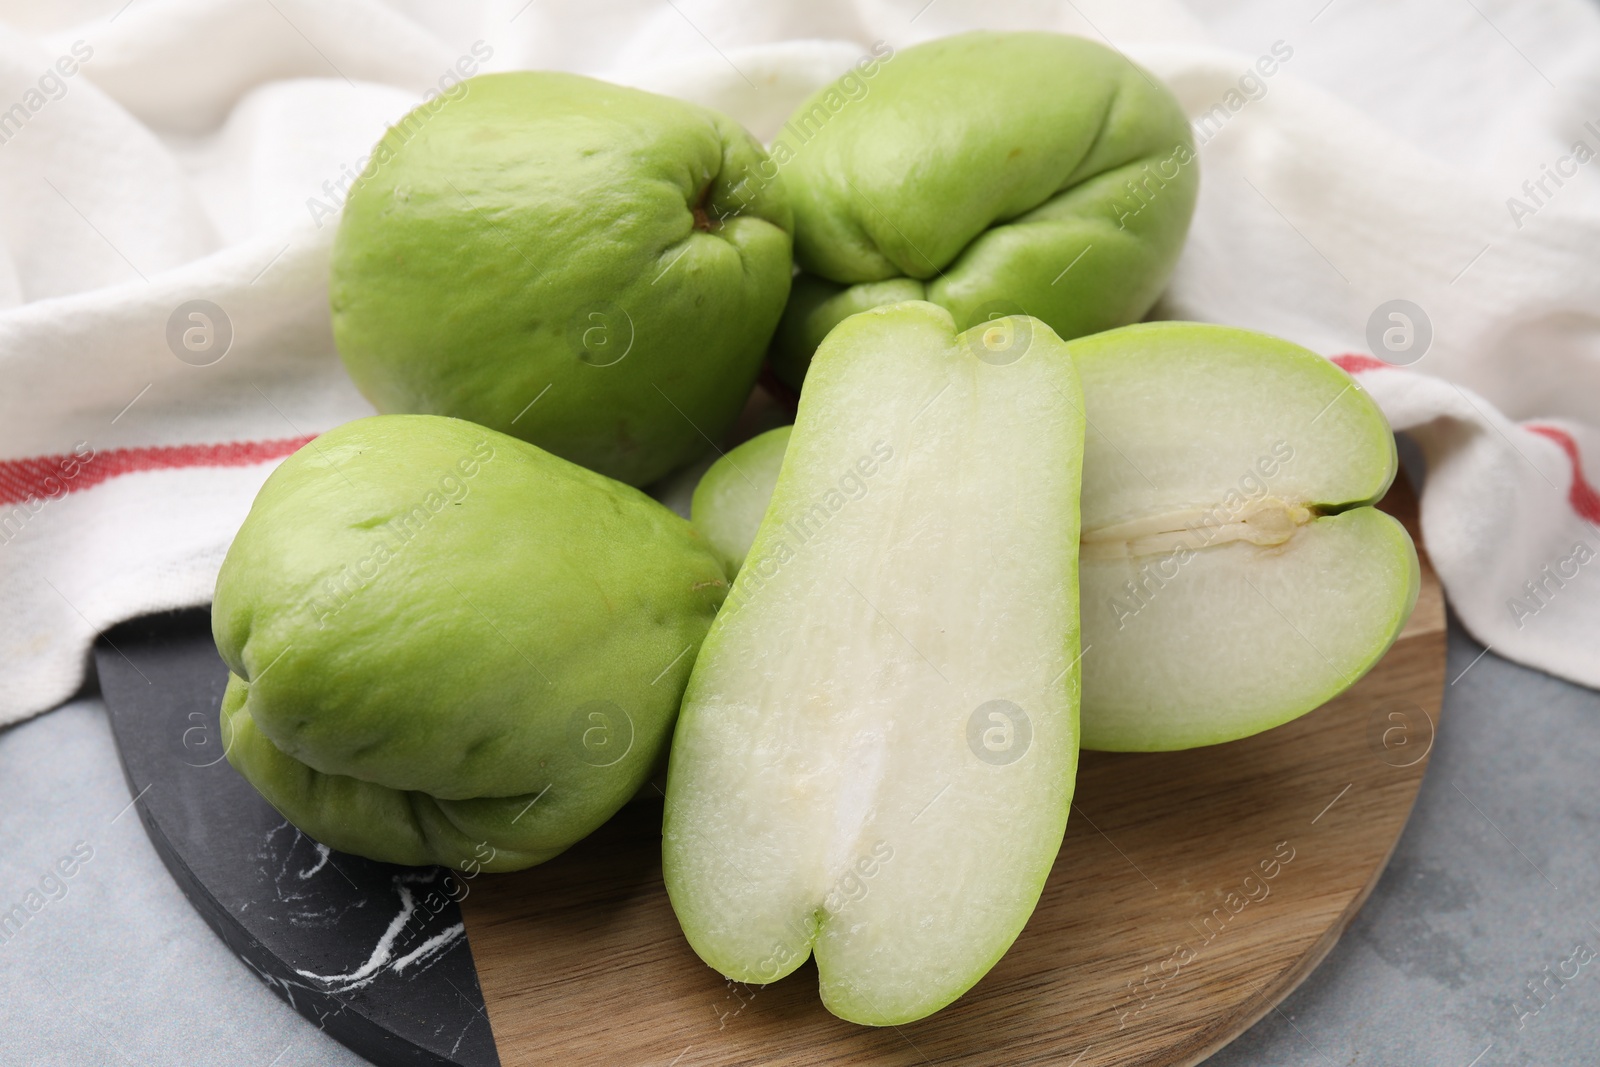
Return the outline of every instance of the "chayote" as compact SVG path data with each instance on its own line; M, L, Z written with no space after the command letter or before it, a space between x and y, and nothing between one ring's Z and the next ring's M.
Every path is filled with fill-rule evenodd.
M731 426L745 401L787 297L791 276L791 212L781 179L751 189L745 179L769 161L759 144L731 119L696 105L571 74L523 72L479 76L412 112L386 133L348 196L332 253L330 295L335 339L351 378L380 411L452 414L506 432L629 484L644 484L693 459Z
M804 102L771 145L772 165L787 183L795 211L795 257L802 269L774 342L773 366L781 380L798 389L811 355L835 324L869 307L922 298L947 308L962 329L1001 315L1026 314L1041 320L1066 339L1137 321L1156 301L1182 249L1198 190L1197 158L1187 117L1169 91L1123 55L1086 39L1043 32L974 32L909 47L872 66L870 78L853 71Z
M391 862L515 869L546 861L598 827L642 785L668 739L696 652L727 589L718 557L689 524L640 492L495 431L446 417L395 415L361 419L324 434L291 456L268 478L222 564L213 605L214 638L231 674L222 705L222 732L229 760L283 815L312 837L337 849Z
M690 520L719 555L730 578L734 577L742 567L766 510L783 461L793 426L783 425L749 439L719 457L704 473L693 490Z

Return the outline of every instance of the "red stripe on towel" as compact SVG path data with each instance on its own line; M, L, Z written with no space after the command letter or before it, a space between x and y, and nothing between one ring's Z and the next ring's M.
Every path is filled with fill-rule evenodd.
M1354 375L1365 371L1377 369L1395 369L1392 365L1378 359L1369 356L1357 354L1345 354L1331 357L1330 361L1348 373Z
M1569 434L1554 427L1529 424L1527 429L1556 443L1566 454L1572 466L1573 478L1568 497L1570 505L1579 516L1591 524L1600 524L1600 493L1586 481L1577 444Z
M93 450L84 445L80 452L0 461L0 505L18 504L34 499L50 499L93 487L117 476L142 471L206 467L240 467L260 464L287 456L312 439L311 435L273 440Z

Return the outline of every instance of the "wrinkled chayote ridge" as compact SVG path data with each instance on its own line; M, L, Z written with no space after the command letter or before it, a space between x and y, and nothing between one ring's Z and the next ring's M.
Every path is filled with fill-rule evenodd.
M687 523L642 493L505 435L459 420L433 416L381 416L349 423L317 438L285 461L266 481L221 568L212 613L215 642L231 673L222 706L222 733L229 761L290 821L325 845L384 861L513 870L548 860L599 826L643 784L668 738L699 645L727 589L717 556Z
M802 269L774 342L773 367L786 384L798 388L813 351L834 325L866 308L904 300L925 299L949 309L961 329L1003 314L1031 314L1068 339L1139 320L1157 299L1182 249L1198 191L1198 163L1188 120L1170 92L1127 58L1090 40L1057 34L975 32L919 44L880 62L870 79L849 75L804 102L771 147L794 204L796 259Z
M629 484L642 485L691 460L731 426L747 396L787 297L791 275L791 213L782 181L746 182L768 158L758 143L727 116L681 101L566 73L520 72L472 77L453 96L419 107L387 132L346 201L331 260L330 295L335 339L351 378L380 411L452 414L506 432Z

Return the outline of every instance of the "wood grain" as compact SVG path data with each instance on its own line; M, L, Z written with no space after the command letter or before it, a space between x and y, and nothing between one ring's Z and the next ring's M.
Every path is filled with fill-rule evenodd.
M695 1067L706 1065L946 1064L1194 1065L1246 1029L1302 981L1337 941L1378 878L1411 811L1438 721L1445 662L1445 619L1440 587L1424 555L1422 593L1401 638L1375 669L1342 697L1285 726L1230 744L1166 754L1084 753L1067 836L1034 916L1011 950L969 994L929 1019L898 1028L872 1029L841 1022L820 1006L812 964L768 988L731 984L697 960L678 928L661 882L658 803L637 803L557 861L516 875L485 876L473 883L462 910L502 1061L508 1065L583 1062ZM1421 549L1411 491L1399 482L1382 505L1406 522Z

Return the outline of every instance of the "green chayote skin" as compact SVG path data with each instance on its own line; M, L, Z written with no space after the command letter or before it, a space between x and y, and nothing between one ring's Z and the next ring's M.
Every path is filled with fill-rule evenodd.
M212 614L216 646L231 672L220 715L228 759L284 816L312 837L334 848L388 862L511 871L548 860L598 827L640 788L667 742L695 655L728 586L718 557L688 523L642 493L508 436L454 418L392 415L357 420L321 436L290 457L267 480L221 566Z
M880 62L869 79L852 72L805 102L770 147L794 202L796 259L802 269L773 346L773 370L796 389L818 343L840 320L870 307L906 300L926 299L948 309L962 330L999 315L1024 313L1039 318L1065 340L1137 321L1155 303L1181 252L1198 191L1198 162L1188 120L1170 92L1122 55L1086 39L1042 32L975 32L919 44Z
M464 418L506 432L629 484L644 484L693 459L731 426L744 403L785 303L792 273L790 206L781 179L753 186L745 179L769 160L759 144L730 118L688 103L569 74L522 72L472 77L450 95L423 105L386 133L345 203L331 261L330 294L335 339L350 376L380 411L442 414Z
M784 425L755 436L722 455L708 468L695 487L691 501L691 523L707 540L718 554L730 579L741 569L766 511L783 461L793 426Z

